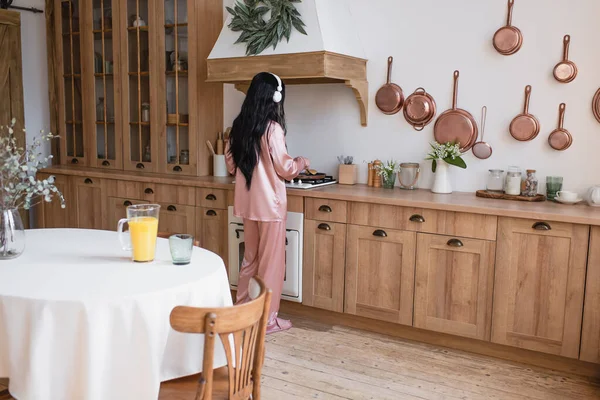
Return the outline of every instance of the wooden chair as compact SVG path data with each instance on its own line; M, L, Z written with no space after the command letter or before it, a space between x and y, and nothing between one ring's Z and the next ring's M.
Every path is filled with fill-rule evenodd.
M174 235L173 233L165 232L158 232L157 235L157 237L165 239L169 239L170 236ZM198 240L194 240L194 246L196 247L200 247L200 243Z
M233 400L260 399L260 380L264 357L266 329L272 293L258 277L251 284L252 300L245 304L224 308L199 308L179 306L171 311L170 322L174 330L185 333L205 334L204 347L203 370L202 374L166 382L161 385L159 400L191 399L195 389L195 400L213 400L222 399ZM213 371L215 342L216 334L222 341L227 360L227 366Z

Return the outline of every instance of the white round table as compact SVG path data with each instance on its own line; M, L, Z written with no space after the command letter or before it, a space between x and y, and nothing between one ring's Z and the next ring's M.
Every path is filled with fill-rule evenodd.
M116 232L72 229L27 230L25 254L14 260L0 262L0 377L9 377L11 395L20 400L107 400L148 400L157 398L160 382L200 372L202 368L203 336L174 332L169 323L170 312L177 305L204 307L232 306L232 301L225 267L221 258L205 249L194 248L192 263L184 267L171 264L168 240L157 239L156 261L139 265L130 260L130 255L121 249ZM215 354L215 368L227 364L222 347L218 342Z

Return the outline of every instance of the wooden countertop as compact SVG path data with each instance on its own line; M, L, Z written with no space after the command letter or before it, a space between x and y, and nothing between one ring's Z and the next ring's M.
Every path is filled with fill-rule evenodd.
M591 207L584 204L574 205L565 205L548 201L544 202L534 203L478 198L475 193L459 192L443 195L435 194L427 190L420 190L408 191L397 188L393 189L374 188L359 184L351 186L339 185L333 185L311 190L289 189L288 195L305 197L320 198L401 206L409 207L492 215L583 224L600 226L600 207ZM233 189L233 178L167 176L163 174L158 174L139 172L97 170L99 169L63 166L56 166L44 170L45 173L112 179L131 180L142 182L156 183L225 189Z

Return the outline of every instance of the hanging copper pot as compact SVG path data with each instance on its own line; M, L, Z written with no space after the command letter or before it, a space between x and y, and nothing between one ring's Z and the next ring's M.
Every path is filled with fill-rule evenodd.
M420 87L413 93L406 98L403 112L406 120L415 130L420 131L433 120L436 114L436 103L433 97L422 88Z
M381 87L378 91L375 99L377 107L385 114L390 115L398 113L402 109L404 102L404 97L402 89L397 84L391 83L391 74L393 59L393 57L388 57L387 80L386 84Z
M550 145L554 150L563 151L567 149L572 145L573 139L571 133L567 130L563 128L564 122L564 118L566 107L565 103L561 103L559 107L559 117L558 128L553 131L549 136L548 141Z
M523 42L523 37L521 31L516 27L511 25L512 19L512 12L514 4L514 0L508 0L508 13L506 26L498 29L494 35L493 42L494 47L500 54L508 56L514 54L520 50Z
M523 113L515 117L510 124L509 131L512 137L520 141L529 141L534 139L539 134L541 126L537 118L528 112L532 87L528 84L525 89L525 101Z
M598 122L600 122L600 90L599 88L595 95L592 102L592 107L593 113Z
M563 41L563 60L557 64L554 68L553 74L555 78L558 82L564 83L568 83L573 81L576 77L578 73L578 69L574 62L573 62L568 59L569 53L570 39L570 35L565 35Z

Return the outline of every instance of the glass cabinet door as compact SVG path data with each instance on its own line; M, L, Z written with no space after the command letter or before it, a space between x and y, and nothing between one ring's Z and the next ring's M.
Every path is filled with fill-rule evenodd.
M150 25L153 20L155 4L155 0L120 0L124 9L120 11L121 17L121 25L126 31L123 56L125 68L124 79L123 98L125 113L124 132L124 157L125 169L141 171L155 171L157 164L157 121L153 110L156 106L155 101L157 90L154 63L154 59L151 54L154 47L154 27Z
M122 168L122 156L121 129L118 129L116 121L121 119L122 115L119 105L121 100L119 96L120 91L120 81L118 72L119 64L114 61L119 59L119 27L117 22L113 27L113 15L118 16L118 0L91 0L92 6L91 13L92 23L87 25L92 27L90 38L92 43L90 47L94 50L86 52L92 65L93 77L90 75L92 93L87 97L88 103L94 108L89 111L91 128L94 133L92 161L92 166L107 168Z
M58 58L58 73L63 81L58 84L59 132L61 139L61 163L87 165L86 143L83 122L83 109L82 76L80 19L83 15L81 8L81 0L56 0L55 7L56 41Z
M162 3L157 13L157 20L162 21L159 54L165 54L159 63L162 70L161 79L165 83L161 85L165 90L161 94L161 109L166 110L159 117L161 133L160 152L161 172L185 175L196 175L196 140L197 122L195 113L197 94L196 88L197 70L196 55L197 49L193 40L191 47L187 38L195 36L195 21L193 12L194 8L194 0L167 0Z

